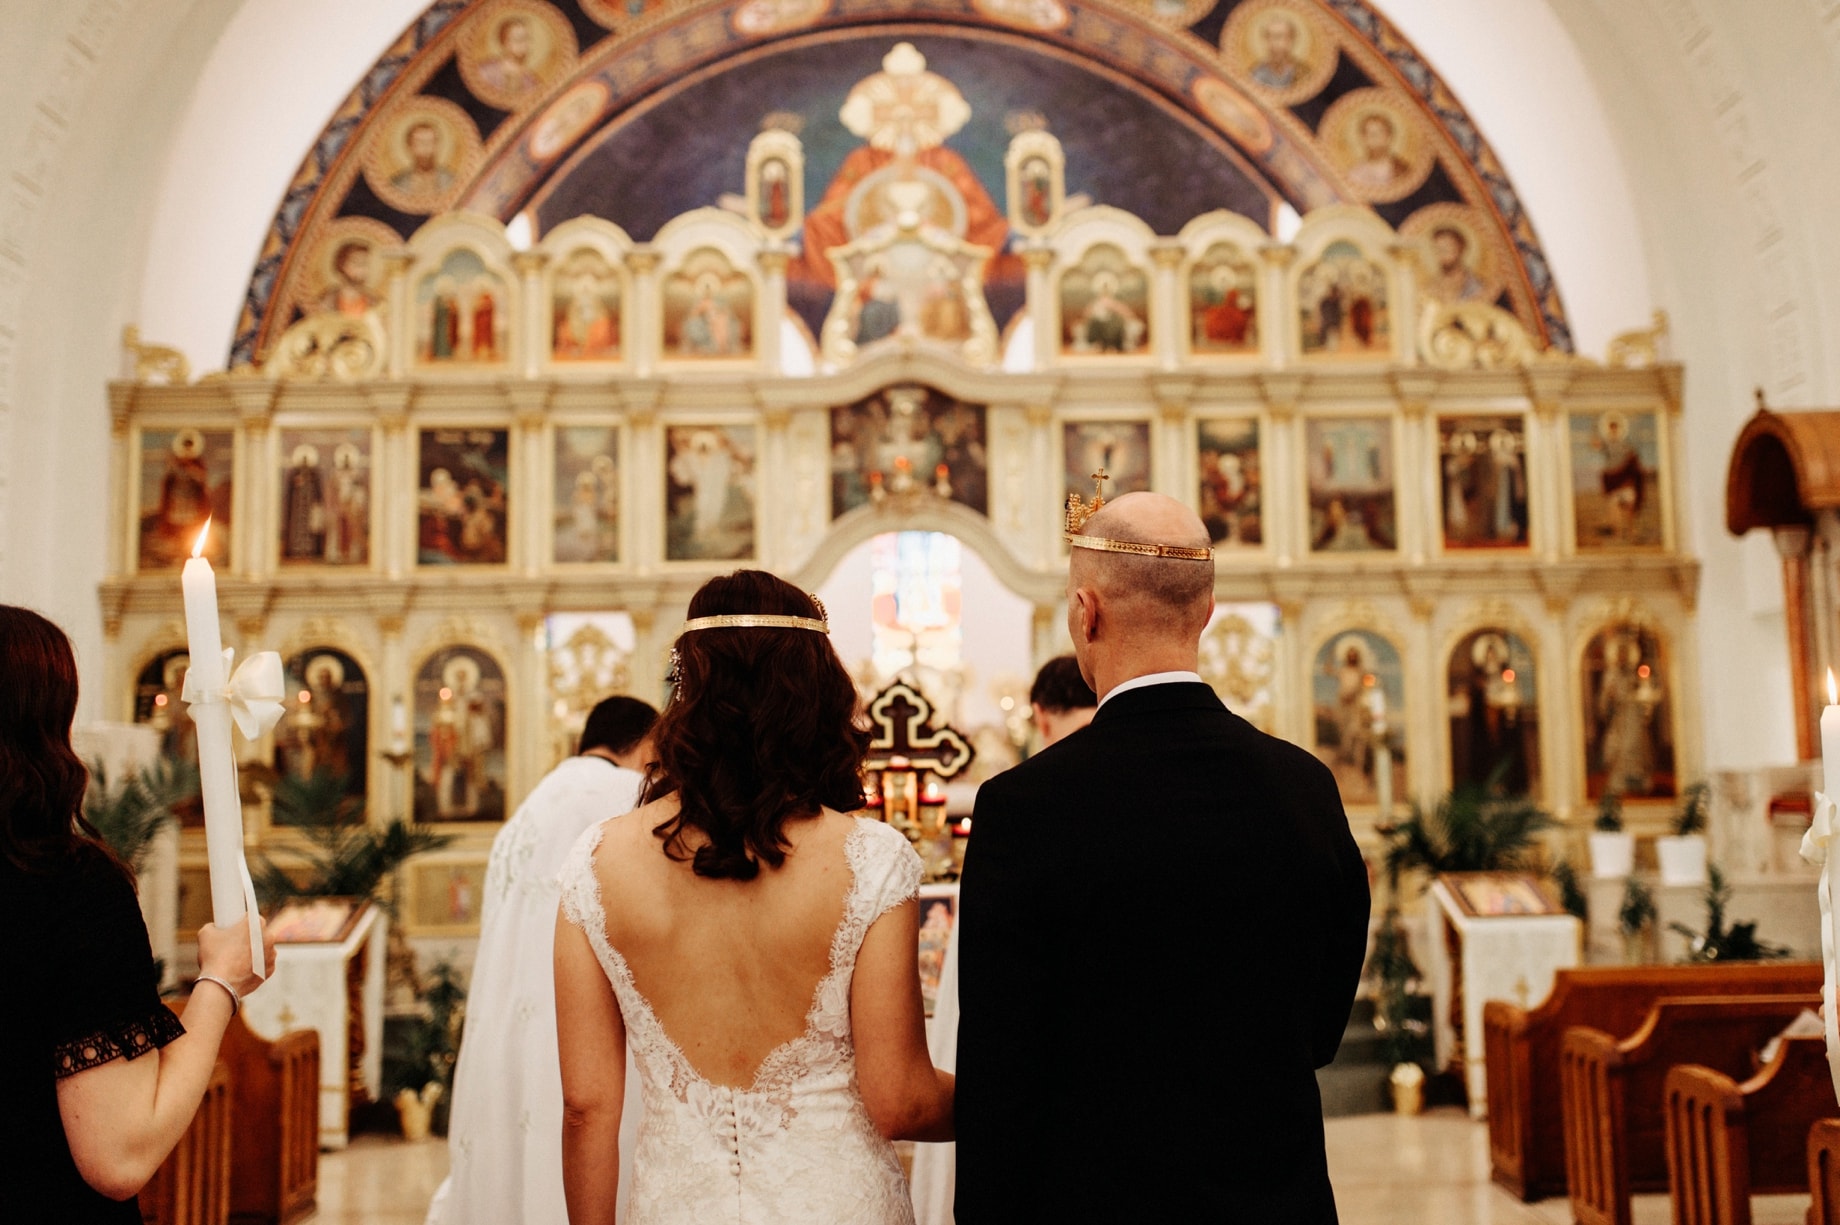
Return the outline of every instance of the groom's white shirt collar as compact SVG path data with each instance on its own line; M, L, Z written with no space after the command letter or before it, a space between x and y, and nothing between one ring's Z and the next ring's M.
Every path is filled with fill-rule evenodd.
M1130 679L1115 686L1100 699L1098 706L1102 708L1104 704L1119 695L1129 691L1157 685L1189 682L1202 684L1202 678L1198 673L1191 671L1168 671L1143 675Z

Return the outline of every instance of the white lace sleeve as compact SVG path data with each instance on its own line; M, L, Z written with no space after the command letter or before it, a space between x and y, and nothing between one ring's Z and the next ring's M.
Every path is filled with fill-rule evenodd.
M597 822L583 833L567 854L557 878L560 891L562 915L571 923L590 935L602 927L599 881L595 869L594 858L604 831L605 822Z
M864 910L866 921L872 922L888 910L917 896L923 872L922 860L904 835L884 822L869 820L867 826L868 832L864 840L865 860L858 869L866 884L862 892L866 903Z

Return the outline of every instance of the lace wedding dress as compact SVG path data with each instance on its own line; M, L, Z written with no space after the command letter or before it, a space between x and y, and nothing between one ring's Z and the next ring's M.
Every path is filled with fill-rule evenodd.
M870 925L888 909L916 896L922 864L902 833L878 821L859 818L844 842L852 881L830 951L830 969L817 985L802 1034L769 1052L747 1088L717 1085L698 1073L662 1025L608 936L594 859L605 824L590 829L572 851L562 873L562 913L586 934L621 1007L631 1054L640 1072L645 1109L634 1156L630 1225L912 1225L912 1203L893 1146L875 1130L858 1091L851 1021L851 986L857 952Z

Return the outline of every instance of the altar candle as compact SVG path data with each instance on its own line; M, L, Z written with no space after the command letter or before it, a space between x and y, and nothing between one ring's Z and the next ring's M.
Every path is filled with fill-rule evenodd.
M405 700L400 694L392 698L391 718L392 752L401 753L406 751L408 726Z
M195 726L201 794L204 808L213 923L223 927L234 923L246 912L243 884L243 827L233 754L231 710L224 700L192 703L189 712ZM220 694L226 683L214 573L203 553L211 524L207 519L181 575L188 644L191 688L206 694Z

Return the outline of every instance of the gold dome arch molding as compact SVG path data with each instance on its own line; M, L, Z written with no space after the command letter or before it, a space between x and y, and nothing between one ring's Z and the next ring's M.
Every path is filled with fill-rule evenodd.
M1303 212L1338 202L1369 206L1406 235L1455 224L1472 245L1489 247L1490 268L1506 286L1501 299L1542 345L1569 353L1572 341L1559 291L1532 225L1496 155L1452 93L1411 44L1364 0L1229 0L1188 6L1177 19L1130 0L647 0L637 6L600 0L435 0L376 62L322 130L285 194L251 275L230 355L230 367L258 363L285 328L334 286L314 264L334 229L393 228L404 241L430 216L465 207L510 221L582 147L652 104L674 82L694 74L716 77L754 57L782 55L820 39L877 39L891 45L909 33L1022 47L1118 81L1206 136L1223 159L1253 169L1254 185ZM1281 87L1261 83L1243 30L1266 11L1301 28L1334 69ZM525 87L483 60L481 32L521 13L541 28L551 65L533 70ZM1350 160L1355 130L1380 113L1406 134L1395 161L1422 185L1402 198ZM453 164L418 179L410 164L410 130L418 120L456 129L436 152ZM1274 217L1253 218L1269 230Z

